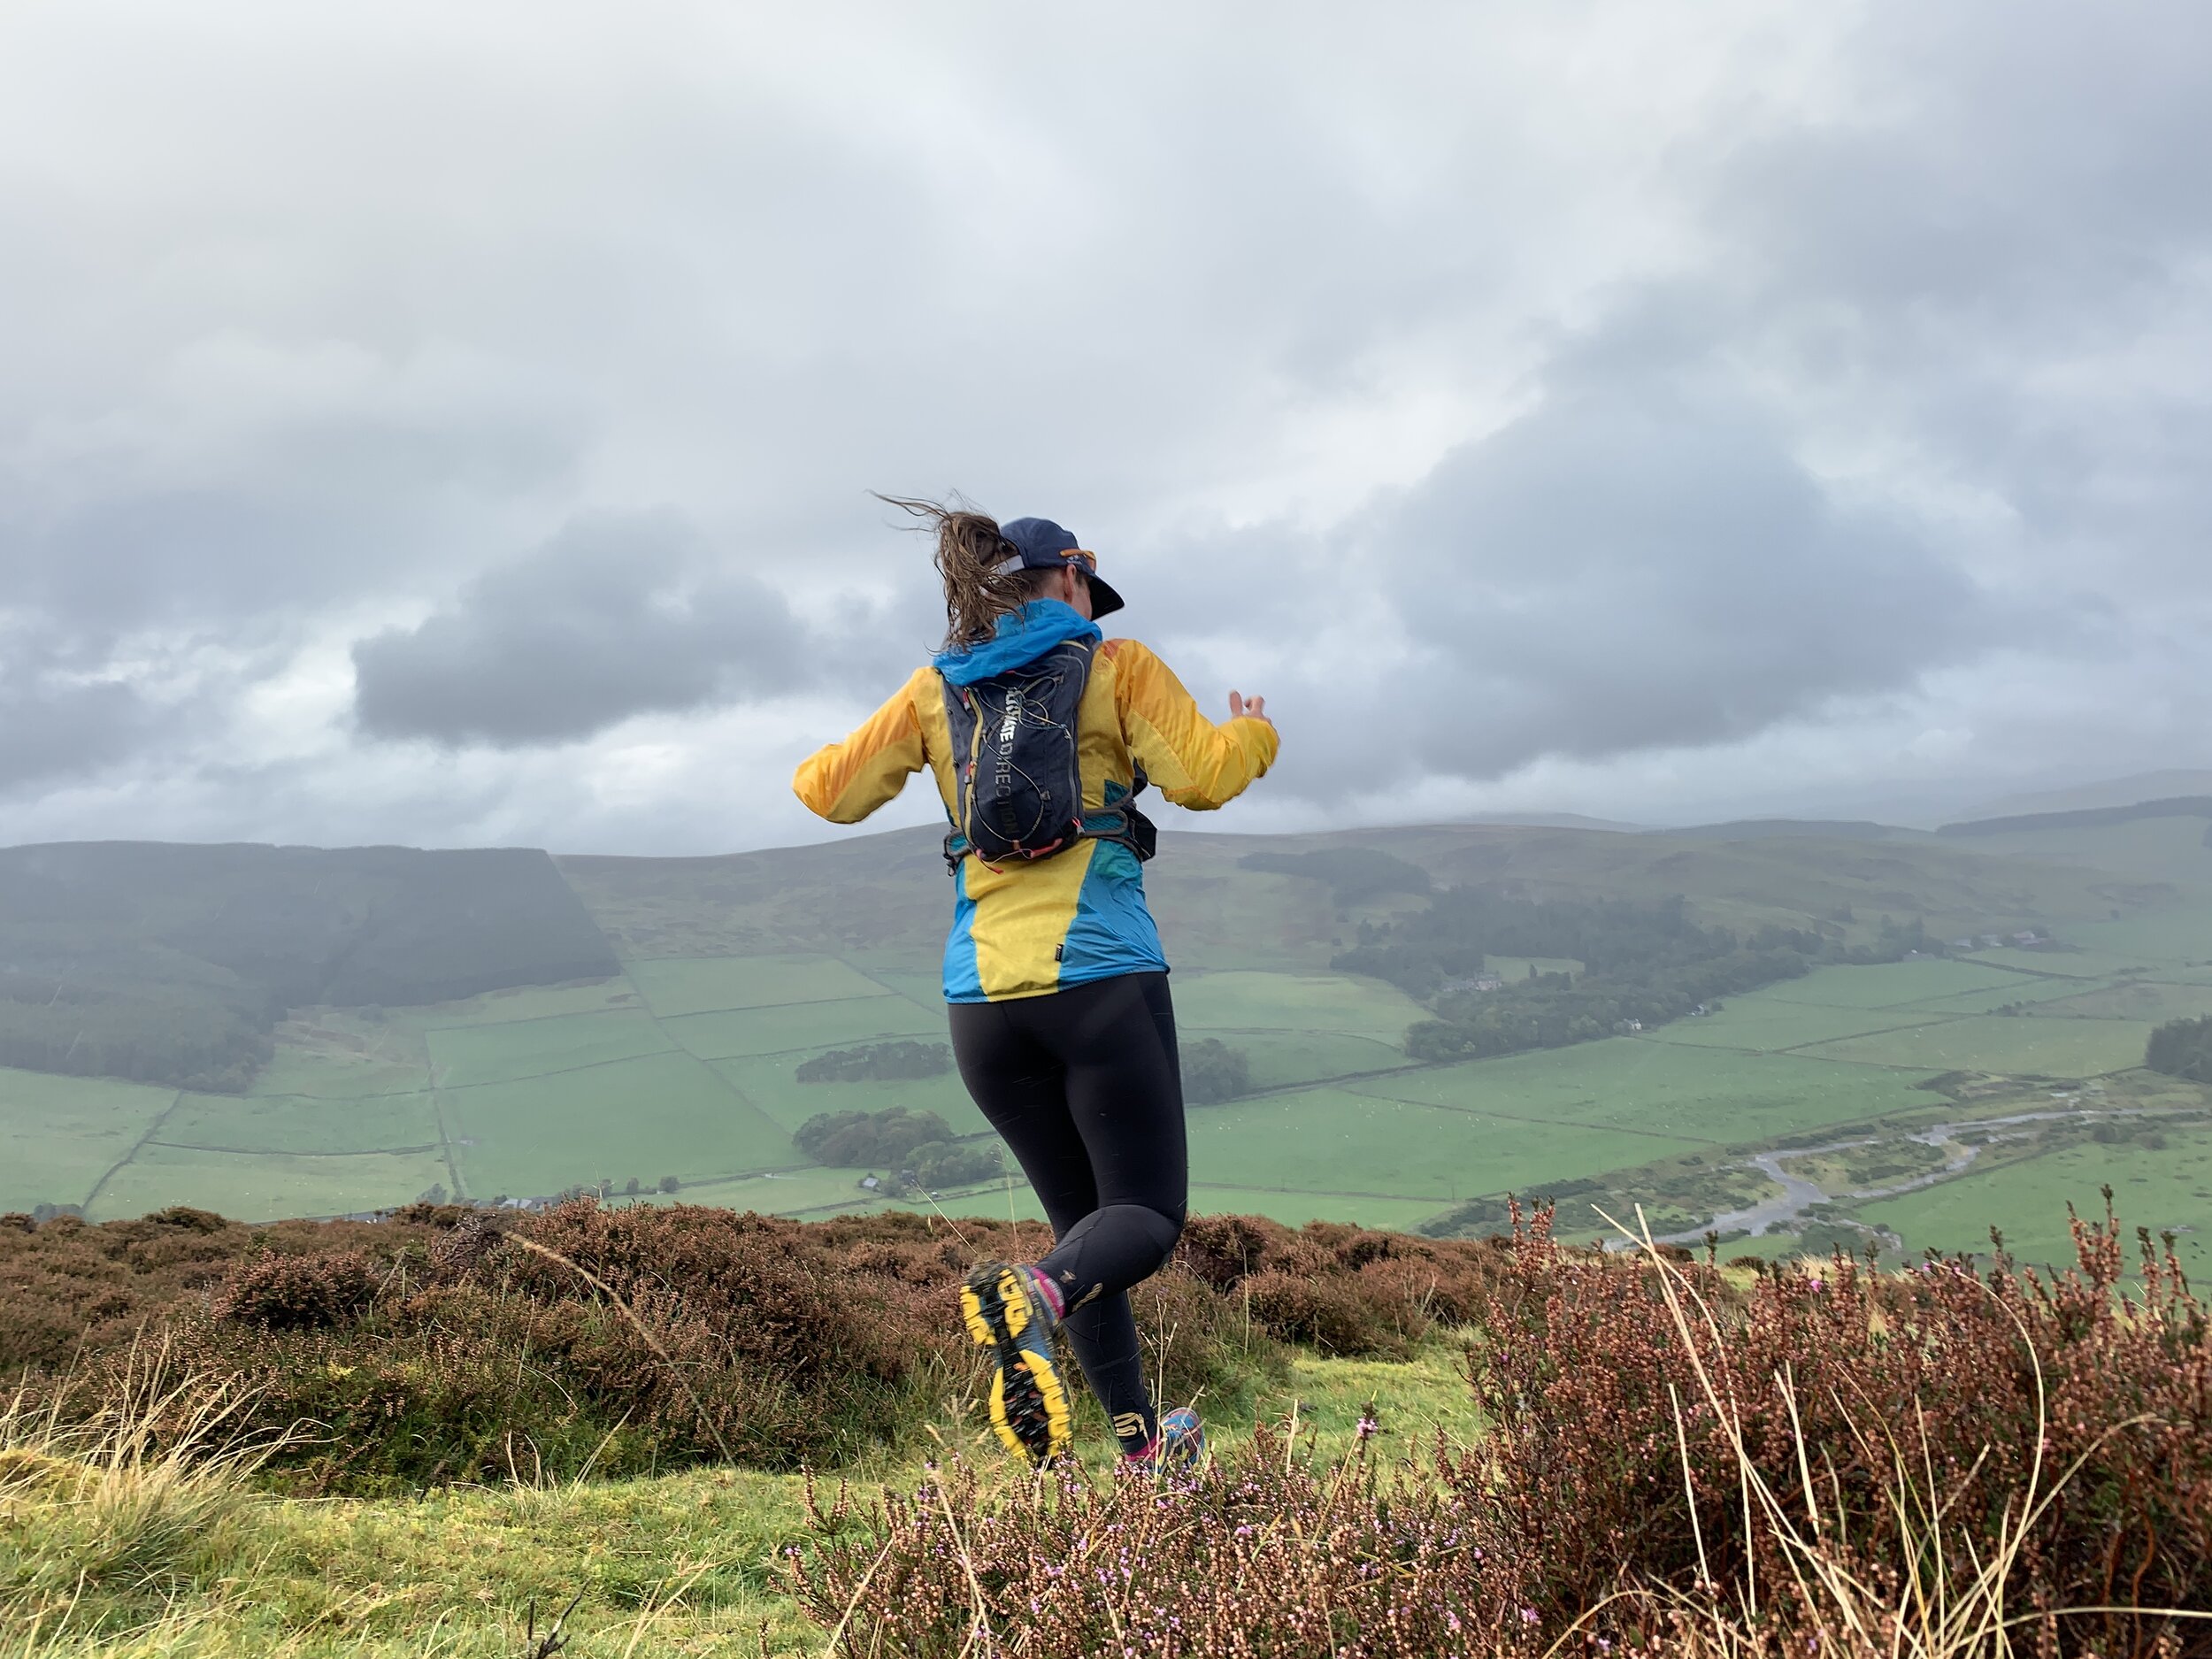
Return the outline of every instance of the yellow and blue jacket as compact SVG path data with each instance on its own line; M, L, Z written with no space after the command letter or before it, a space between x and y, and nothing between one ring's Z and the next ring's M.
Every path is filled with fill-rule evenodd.
M948 1002L974 1002L1034 996L1089 981L1168 966L1144 895L1141 864L1128 846L1088 837L1056 856L992 867L969 854L955 870L955 916L944 954L943 988ZM1265 720L1240 717L1216 726L1158 657L1133 639L1112 639L1098 644L1078 715L1078 748L1085 811L1097 811L1129 797L1139 768L1168 801L1194 810L1217 809L1264 773L1277 755L1278 733ZM1096 626L1058 601L1039 600L1001 620L997 637L968 651L946 652L916 673L858 729L803 762L794 779L795 792L811 811L835 823L856 823L897 795L910 775L928 765L950 819L956 797L943 678L970 680L1023 665L1069 638L1101 638Z

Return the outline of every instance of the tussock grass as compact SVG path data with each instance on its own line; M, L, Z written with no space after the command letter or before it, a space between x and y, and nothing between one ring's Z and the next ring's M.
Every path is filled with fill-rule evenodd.
M35 1557L50 1592L37 1601L0 1578L0 1659L199 1659L234 1655L296 1659L519 1659L533 1605L539 1637L575 1598L565 1631L570 1659L703 1653L786 1655L821 1651L827 1636L787 1594L785 1551L812 1547L803 1475L724 1467L630 1479L541 1470L524 1453L502 1478L405 1497L306 1499L281 1494L217 1427L196 1454L206 1525L176 1541L157 1573L78 1581L83 1517L64 1514L88 1440L73 1429L67 1449L29 1427L48 1416L21 1413L0 1468L41 1474L0 1486L0 1571L13 1574ZM1299 1356L1244 1409L1206 1402L1217 1440L1231 1448L1248 1438L1256 1418L1297 1413L1304 1441L1329 1457L1350 1450L1371 1401L1383 1395L1384 1440L1402 1446L1443 1432L1455 1445L1472 1445L1480 1425L1452 1342L1439 1338L1401 1363ZM942 1402L915 1449L884 1448L836 1477L861 1507L926 1478L926 1459L961 1455L1006 1476L978 1403L957 1390ZM1113 1456L1102 1424L1087 1448L1089 1467L1102 1479ZM172 1411L221 1389L173 1379Z

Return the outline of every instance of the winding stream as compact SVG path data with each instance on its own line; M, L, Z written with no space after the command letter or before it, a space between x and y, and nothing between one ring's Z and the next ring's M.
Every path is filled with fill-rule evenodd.
M1945 1152L1943 1167L1903 1181L1878 1187L1831 1193L1814 1181L1786 1171L1785 1162L1881 1144L1893 1137L1864 1136L1819 1145L1754 1155L1739 1167L1756 1168L1782 1188L1781 1194L1746 1209L1717 1214L1707 1224L1678 1233L1654 1236L1656 1243L1700 1244L1709 1232L1724 1235L1738 1233L1758 1236L1794 1223L1813 1207L1827 1202L1874 1201L1912 1192L1952 1178L1975 1162L1982 1148L1954 1141L1955 1133L2034 1123L2065 1121L2082 1122L2169 1115L2154 1112L2073 1109L2035 1111L1939 1124L1901 1137ZM1611 1248L1628 1248L1626 1240Z

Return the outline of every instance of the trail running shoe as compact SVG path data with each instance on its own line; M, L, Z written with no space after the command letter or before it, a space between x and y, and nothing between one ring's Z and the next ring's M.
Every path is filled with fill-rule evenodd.
M1206 1442L1202 1425L1195 1410L1179 1406L1161 1415L1154 1441L1141 1453L1123 1455L1123 1466L1133 1473L1157 1475L1187 1473L1197 1466L1204 1455Z
M1057 1321L1046 1290L1029 1266L987 1263L970 1271L960 1294L964 1320L973 1340L995 1349L996 1365L988 1398L991 1423L1010 1452L1035 1465L1064 1453L1072 1439L1068 1396L1051 1350L1050 1332Z

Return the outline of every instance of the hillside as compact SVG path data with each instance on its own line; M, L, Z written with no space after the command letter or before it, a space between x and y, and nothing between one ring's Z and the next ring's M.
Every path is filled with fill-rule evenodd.
M1640 1201L1665 1231L1749 1233L1741 1248L1775 1252L1839 1240L1966 1247L2116 1179L2196 1248L2212 1227L2200 1089L2134 1073L2153 1023L2212 1010L2212 850L2145 867L2130 840L2164 821L2066 831L2069 861L1951 838L1862 839L1852 826L1663 834L1532 826L1432 826L1279 838L1169 830L1148 877L1172 959L1186 1048L1210 1042L1239 1061L1227 1102L1193 1109L1191 1142L1196 1208L1451 1230L1493 1226L1509 1192L1559 1194L1566 1226L1594 1225L1592 1205ZM150 1079L0 1070L0 1208L77 1207L99 1219L184 1202L250 1217L362 1212L418 1198L525 1199L587 1186L807 1216L933 1203L954 1213L1033 1214L1026 1192L1003 1178L890 1198L891 1169L820 1166L793 1139L808 1119L834 1111L935 1113L953 1138L987 1148L987 1129L948 1069L872 1076L870 1045L942 1042L935 972L949 895L933 833L909 831L718 858L663 859L257 849L19 849L0 856L13 1020L52 1022L97 990L107 1010L227 987L238 1028L268 1056L250 1071ZM1901 954L1907 926L1949 958L1832 967L1729 998L1707 1015L1564 1048L1417 1064L1406 1033L1437 1008L1332 961L1461 884L1519 901L1684 902L1701 927L1787 930L1843 958ZM1488 957L1493 978L1584 973L1585 964L1539 955ZM68 956L73 938L96 940L121 968L103 984ZM104 858L130 872L129 881L59 880ZM2065 1244L2042 1220L2023 1243L2047 1254ZM472 858L502 879L450 885ZM422 872L405 904L379 887Z
M1498 1240L1441 1242L1323 1223L1294 1231L1244 1216L1195 1218L1170 1263L1132 1292L1145 1369L1163 1402L1202 1402L1210 1446L1196 1469L1121 1471L1101 1410L1075 1378L1076 1453L1041 1480L1005 1458L980 1416L979 1354L945 1294L969 1264L1033 1248L1036 1228L905 1215L804 1225L705 1209L609 1208L587 1200L488 1226L481 1211L419 1206L382 1222L245 1225L187 1209L129 1222L0 1226L0 1279L26 1288L0 1325L0 1372L19 1393L0 1417L0 1632L12 1655L538 1655L575 1653L1247 1654L1402 1659L1471 1650L1536 1659L1578 1641L1592 1653L1937 1655L1985 1650L1959 1634L2022 1606L2067 1615L2055 1653L2200 1652L2162 1609L2202 1608L2212 1591L2212 1345L2177 1260L2153 1248L2122 1299L2129 1217L2098 1212L2063 1275L1955 1260L1890 1274L1839 1259L1779 1272L1658 1248L1617 1256L1558 1245L1539 1213ZM1886 1430L1909 1421L1915 1457Z

